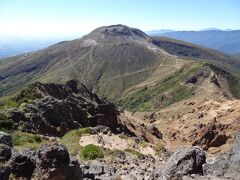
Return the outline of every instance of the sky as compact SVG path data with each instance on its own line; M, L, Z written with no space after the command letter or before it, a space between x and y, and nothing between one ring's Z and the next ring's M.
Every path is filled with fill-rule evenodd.
M144 31L164 29L181 30L199 30L213 27L223 29L240 29L240 0L0 0L0 35L5 36L42 36L46 37L63 36L72 36L85 34L100 26L116 24L122 24L138 28Z

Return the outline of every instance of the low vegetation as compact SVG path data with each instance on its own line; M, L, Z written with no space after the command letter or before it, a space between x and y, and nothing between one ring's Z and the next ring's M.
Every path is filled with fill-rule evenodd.
M190 97L196 88L187 86L184 83L185 80L195 72L201 68L205 64L197 63L191 66L188 66L177 71L173 74L157 84L151 87L146 87L140 90L134 92L125 96L118 101L119 104L125 108L131 111L151 111L155 109L156 108L160 108L168 106L174 103Z
M8 119L6 115L2 112L0 112L0 131L9 132L12 128L13 125L11 120Z
M27 147L31 148L32 149L37 150L40 146L41 144L49 142L38 135L24 132L16 131L12 133L13 143L15 148L19 150L21 150Z
M87 145L80 150L79 154L79 158L83 160L93 160L99 158L103 158L104 156L103 149L100 147L92 144L88 144L90 145Z
M163 152L165 151L164 145L162 143L158 143L154 146L155 154L160 157L161 157Z
M228 74L226 78L227 78L228 84L228 86L231 92L234 96L234 97L239 99L240 97L240 90L239 92L240 88L240 78L238 78L230 74Z
M60 142L66 146L68 150L71 155L77 155L79 152L81 148L79 144L79 141L82 135L87 134L88 134L92 131L91 130L90 128L79 128L81 129L73 130L71 131L66 134L61 138Z
M138 151L130 148L125 149L124 151L136 156L139 158L145 157L144 156L144 155Z

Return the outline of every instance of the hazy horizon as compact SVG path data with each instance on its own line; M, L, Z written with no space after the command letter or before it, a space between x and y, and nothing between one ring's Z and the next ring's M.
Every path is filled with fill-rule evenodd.
M177 30L200 30L209 28L228 29L240 29L240 25L237 21L240 17L240 1L236 0L222 0L214 1L201 0L194 1L188 0L176 1L178 0L160 1L155 0L140 2L136 0L129 1L125 0L119 1L104 0L100 1L96 0L89 1L85 0L78 1L74 0L69 1L55 0L50 1L44 0L40 0L33 1L27 0L23 1L13 0L2 0L0 3L0 36L11 37L70 37L74 38L86 34L100 26L105 26L115 24L123 24L131 27L135 27L145 31L166 29Z

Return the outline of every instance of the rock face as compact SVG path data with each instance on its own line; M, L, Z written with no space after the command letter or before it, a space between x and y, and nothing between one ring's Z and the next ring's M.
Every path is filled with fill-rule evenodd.
M240 176L240 135L237 135L236 138L235 143L231 150L229 152L219 156L214 162L205 164L203 170L204 168L204 173L205 175L209 175L231 179L238 180Z
M74 180L78 180L82 179L82 172L79 164L77 160L75 159L71 159L65 146L57 144L54 144L50 146L48 145L43 145L41 146L37 156L37 173L36 177L41 177L41 179L45 179L64 180L72 179Z
M35 165L33 159L31 159L31 157L25 154L21 154L21 153L14 152L9 163L10 169L11 167L11 172L16 178L31 179L33 172L35 168Z
M4 144L0 144L0 162L4 162L9 160L11 156L11 147L8 146Z
M217 147L222 145L225 144L228 138L224 133L224 129L227 128L228 125L224 125L214 120L212 122L207 124L208 125L203 126L198 129L193 133L195 138L198 139L192 144L195 146L197 145L203 147L204 150L206 150L210 147Z
M33 151L27 149L22 152L17 152L14 148L4 144L0 144L0 180L8 180L10 175L17 179L28 180L32 179L43 180L51 179L52 180L66 180L70 179L75 180L81 180L83 175L81 170L80 165L77 160L69 156L69 154L65 146L56 143L54 144L48 144L42 145L37 154ZM7 137L11 136L5 133L0 132L0 134L4 134Z
M76 80L71 80L64 85L51 83L49 84L35 83L31 85L26 89L21 91L18 95L14 97L14 101L19 104L19 110L14 109L9 118L14 122L23 124L23 130L47 135L61 136L70 130L82 127L91 126L104 125L109 127L113 130L117 128L117 117L118 111L114 104L110 103L94 94L83 85ZM22 114L21 119L14 115L17 114Z
M8 146L12 147L12 137L8 134L1 131L0 132L0 144L4 144Z
M202 166L205 162L206 159L204 151L201 148L197 147L181 147L183 148L178 149L169 159L166 164L164 169L162 172L162 178L169 179L181 179L184 175L195 174L202 174L203 172Z

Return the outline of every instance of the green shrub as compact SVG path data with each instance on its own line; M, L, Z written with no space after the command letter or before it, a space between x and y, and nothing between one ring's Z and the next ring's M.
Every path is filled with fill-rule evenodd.
M82 148L79 154L79 158L83 160L92 160L98 158L102 158L104 157L103 150L101 147L96 146L92 144L89 144Z
M73 130L67 133L61 138L60 142L66 146L68 150L71 155L77 155L80 150L80 148L79 141L82 135L87 134L91 132L91 129L89 128L79 128L81 129Z

